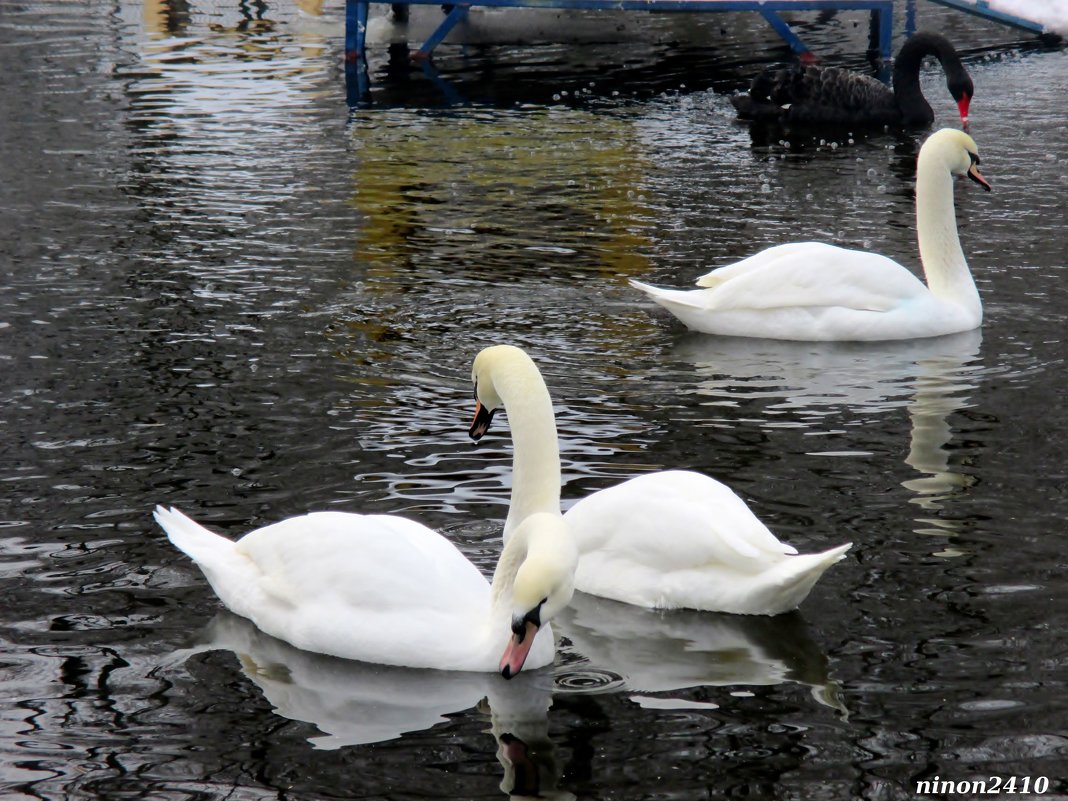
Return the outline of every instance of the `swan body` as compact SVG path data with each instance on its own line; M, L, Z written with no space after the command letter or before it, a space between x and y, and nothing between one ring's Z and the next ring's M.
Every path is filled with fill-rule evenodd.
M531 509L503 549L490 584L447 538L401 516L316 512L256 529L235 542L205 529L177 510L157 506L154 516L175 546L193 558L224 605L233 612L252 621L259 629L300 649L360 661L419 668L468 671L499 671L509 679L524 666L539 667L552 663L556 649L551 630L536 635L571 598L577 554L557 505L547 510ZM559 465L555 473L525 474L534 493L540 483L559 489Z
M772 247L739 262L713 271L697 280L698 290L666 290L633 280L629 282L692 329L704 333L789 340L826 341L877 341L932 337L972 330L982 324L982 303L958 239L953 198L953 176L966 174L989 191L989 185L978 171L979 154L973 138L962 132L945 128L928 137L918 157L916 196L917 237L927 285L903 266L882 255L815 242L793 243Z
M935 116L920 87L919 72L924 57L930 55L938 58L946 75L947 87L957 104L962 124L967 125L970 102L974 92L973 83L951 43L939 34L919 32L906 41L894 62L892 89L873 77L838 68L796 64L767 70L754 79L748 93L732 97L732 103L743 120L812 126L883 127L911 127L931 125Z
M843 556L849 544L818 554L798 556L795 549L777 540L731 489L708 477L688 471L666 471L639 476L578 501L562 517L579 550L574 586L581 591L641 606L660 608L686 608L747 614L777 614L794 608L805 598L824 570ZM533 472L546 472L545 463L560 463L552 407L544 382L526 354L514 347L500 346L490 351L501 372L523 374L522 391L528 402L507 405L514 442L514 479L509 511L559 503L559 492L532 497L525 476ZM476 373L476 395L480 398L470 434L478 440L491 424L495 400ZM511 517L504 529L506 548L519 531Z
M672 470L641 475L581 499L565 513L565 522L576 535L580 556L574 584L580 591L647 608L670 609L684 608L740 614L775 615L795 609L804 600L825 570L843 557L852 544L845 544L820 553L800 555L795 548L778 540L733 491L715 479L690 471Z

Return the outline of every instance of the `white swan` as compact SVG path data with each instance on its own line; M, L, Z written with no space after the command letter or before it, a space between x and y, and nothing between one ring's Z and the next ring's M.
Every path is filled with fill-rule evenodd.
M691 471L673 470L640 475L581 499L564 514L565 522L576 538L580 555L574 586L581 591L648 608L682 608L743 614L775 615L795 609L804 600L825 570L843 557L851 542L816 554L798 554L795 548L779 541L730 488L712 478Z
M645 607L682 608L735 613L774 615L796 608L829 566L842 558L850 543L812 555L798 555L796 549L777 540L734 492L716 480L693 472L672 470L642 475L584 498L567 510L563 518L578 545L579 559L574 581L577 590ZM514 472L509 514L504 531L506 546L518 532L523 510L559 502L559 492L541 484L534 493L528 475L546 473L559 460L553 413L544 382L528 356L516 347L499 346L485 350L478 358L492 358L498 372L513 375L525 395L539 399L538 403L509 403L507 411L514 441ZM488 430L496 403L489 401L476 374L476 393L480 400L469 434L477 440Z
M531 505L502 550L491 585L450 541L420 524L400 516L321 512L288 519L253 531L235 542L209 531L175 509L156 508L154 515L174 545L195 560L224 605L267 633L303 650L373 663L444 670L499 671L508 679L524 666L539 667L552 663L556 646L550 629L538 637L539 631L571 598L577 557L573 540L563 523L558 502L548 507ZM559 496L560 473L543 462L544 472L516 469L529 484L523 488L528 497ZM525 408L531 399L516 396L509 376L495 374L491 366L481 372L482 386L498 402ZM555 441L556 433L550 410L549 426L543 432Z
M772 247L735 264L719 268L696 280L699 290L664 290L633 280L629 282L693 329L704 333L792 340L822 341L835 340L868 341L932 337L974 329L982 323L981 300L960 245L954 213L953 175L966 175L989 191L990 186L977 169L979 158L975 142L967 133L945 128L928 137L918 156L916 191L916 218L920 257L927 280L927 286L903 266L882 255L814 242L793 243Z

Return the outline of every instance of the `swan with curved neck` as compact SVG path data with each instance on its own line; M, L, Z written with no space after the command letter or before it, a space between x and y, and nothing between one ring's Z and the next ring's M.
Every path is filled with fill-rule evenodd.
M719 268L696 280L700 290L665 290L633 280L629 282L694 330L712 334L812 341L875 341L931 337L971 330L982 324L982 303L960 244L955 217L953 178L966 175L987 190L991 187L978 170L978 148L968 133L944 128L930 136L919 151L916 186L916 219L918 244L927 286L905 267L884 256L815 242L792 243L773 247L734 264Z
M798 555L796 549L779 541L728 487L708 477L693 472L673 470L642 475L579 500L562 518L578 545L577 589L632 604L657 608L686 608L744 614L776 614L796 608L829 566L843 558L849 543L818 554ZM511 513L524 508L534 515L546 514L560 503L559 483L533 482L523 476L548 476L554 467L559 473L559 455L551 402L542 377L526 353L512 346L496 346L483 351L475 361L476 411L469 434L477 441L484 435L504 397L514 442L514 478L509 519L504 531L506 549L520 532L524 521Z
M838 68L813 65L793 65L767 70L754 79L748 93L732 97L732 102L742 119L783 124L862 127L877 126L911 127L931 125L935 116L920 87L919 72L925 56L935 56L943 67L948 88L957 105L962 124L966 126L975 86L951 43L939 34L919 32L906 41L894 62L892 89L870 76Z
M556 646L548 622L571 598L577 558L574 542L559 512L560 464L545 460L516 469L523 477L517 495L530 499L501 553L491 583L443 536L402 516L319 512L291 518L250 532L236 542L209 531L174 508L157 507L154 516L174 545L195 560L223 604L269 634L303 650L380 664L463 671L499 671L508 679L524 668L552 664ZM508 377L484 370L484 387L501 386L499 400L507 406L515 402L522 417L527 401L512 391ZM551 421L540 433L555 442L555 427ZM556 486L556 503L541 502L552 497L551 487Z

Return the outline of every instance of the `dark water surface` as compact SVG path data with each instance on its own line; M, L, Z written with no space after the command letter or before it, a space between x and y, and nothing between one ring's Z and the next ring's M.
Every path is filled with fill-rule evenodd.
M912 195L917 137L768 138L734 122L728 98L760 64L786 56L759 17L725 16L719 45L442 48L436 61L447 88L371 49L372 105L348 113L342 64L342 5L28 2L0 4L0 710L0 794L6 799L500 798L502 793L560 799L914 799L917 779L1049 778L1044 798L1068 798L1067 350L1068 52L934 6L919 8L919 25L946 30L962 49L976 85L972 124L994 192L958 186L960 232L987 308L983 331L934 341L867 346L736 341L689 335L626 286L629 275L680 287L715 266L789 239L818 238L876 250L915 266ZM154 503L173 504L228 535L314 508L407 513L443 531L486 570L493 566L508 498L509 440L503 427L476 448L468 442L470 360L484 344L522 344L539 360L557 405L568 502L641 470L686 466L727 480L780 537L806 551L855 542L797 613L770 620L687 613L656 614L579 596L558 627L567 640L556 668L503 680L356 665L297 652L224 615L203 578L150 521ZM864 69L865 16L805 17L805 36L833 62ZM922 77L943 125L955 112L934 67Z

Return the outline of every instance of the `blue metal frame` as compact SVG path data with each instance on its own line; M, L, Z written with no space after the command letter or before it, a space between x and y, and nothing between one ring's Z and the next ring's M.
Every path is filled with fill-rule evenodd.
M345 41L346 61L352 61L363 58L366 35L366 30L369 11L369 3L346 0L346 18Z
M421 59L428 59L433 50L466 15L470 4L455 5L436 30L419 49L413 57Z
M1041 34L1045 32L1042 24L1031 20L990 8L987 0L933 0L933 2L1003 24L1036 33Z
M627 10L673 12L747 11L761 13L785 41L803 57L811 55L808 49L777 12L813 10L870 10L877 22L880 56L887 61L891 56L893 0L470 0L456 4L431 36L416 53L417 57L428 58L432 51L467 13L467 9L473 5L497 7L586 9L591 10ZM363 60L369 0L346 0L346 59L350 61ZM441 5L443 0L406 0L410 5Z
M791 48L795 52L804 60L810 60L814 58L810 50L794 32L786 21L781 18L776 12L762 7L760 13L770 25Z

